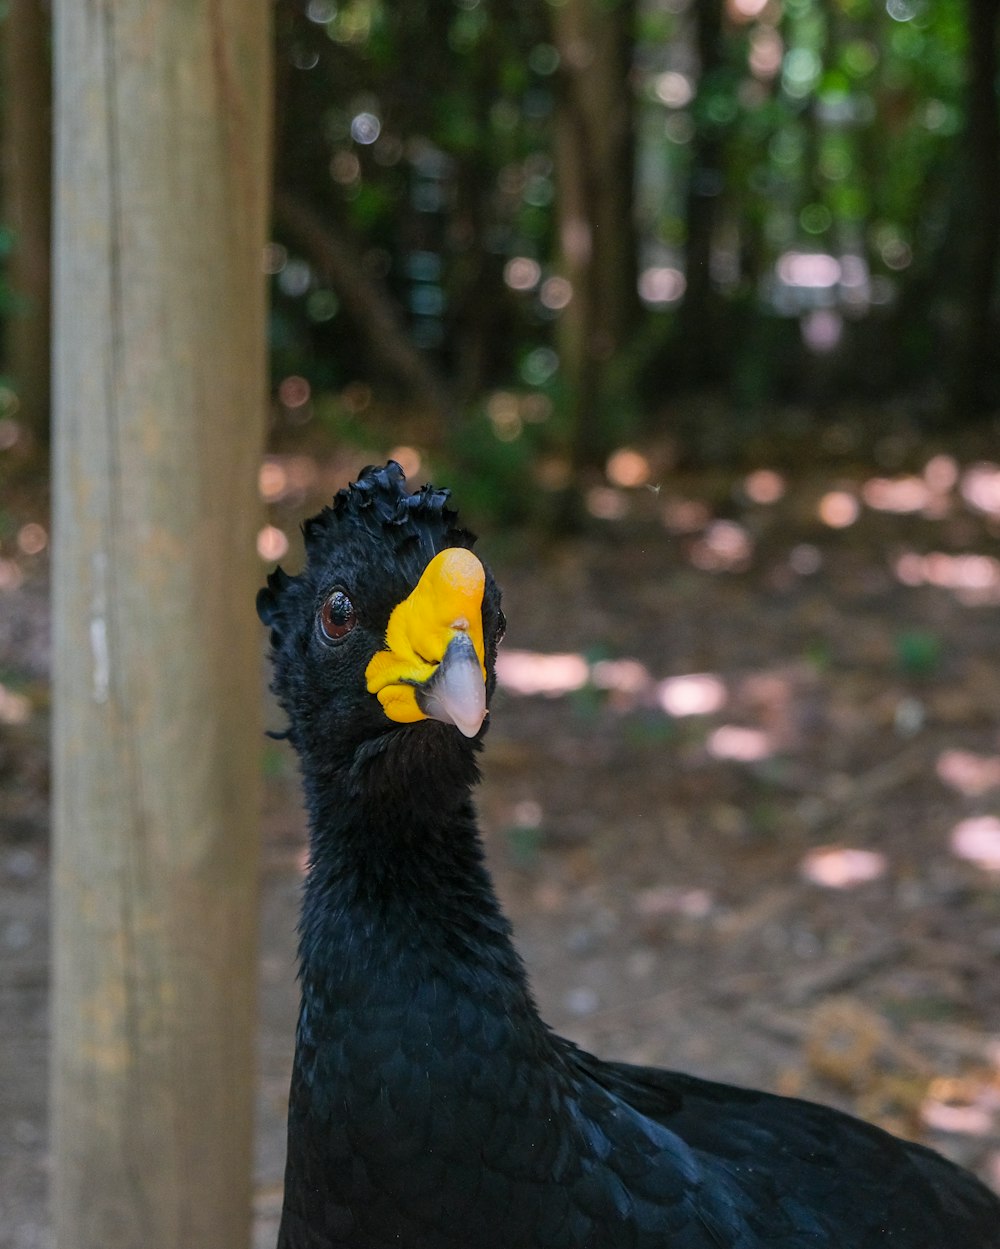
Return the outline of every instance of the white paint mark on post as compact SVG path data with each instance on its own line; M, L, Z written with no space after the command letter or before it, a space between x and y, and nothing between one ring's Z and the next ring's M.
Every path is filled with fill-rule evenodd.
M107 629L107 591L106 587L107 557L103 552L96 552L93 557L94 589L91 618L89 627L92 661L92 695L96 704L104 704L109 700L110 668Z

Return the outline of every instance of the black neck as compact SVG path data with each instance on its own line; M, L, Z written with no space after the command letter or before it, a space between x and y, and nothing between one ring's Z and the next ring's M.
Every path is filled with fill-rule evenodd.
M523 966L512 944L510 924L502 912L485 864L469 788L476 772L471 763L468 783L460 788L428 785L423 792L436 792L436 803L423 809L385 787L370 791L354 777L305 778L311 818L311 860L302 909L300 953L303 990L340 992L346 982L358 978L398 985L401 977L421 979L442 976L454 983L466 978L471 993L487 978L491 991L509 999L518 1010L534 1012Z

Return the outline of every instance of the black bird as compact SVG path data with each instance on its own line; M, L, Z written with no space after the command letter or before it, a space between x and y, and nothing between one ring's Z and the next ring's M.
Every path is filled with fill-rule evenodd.
M495 652L505 626L498 589L440 489L407 494L400 467L369 468L304 528L308 563L299 577L276 571L258 597L259 614L271 631L274 682L301 765L311 825L310 862L300 924L301 1002L289 1107L287 1164L279 1249L999 1249L1000 1201L973 1177L934 1153L832 1109L660 1070L601 1061L554 1034L541 1020L484 864L471 796L494 681Z

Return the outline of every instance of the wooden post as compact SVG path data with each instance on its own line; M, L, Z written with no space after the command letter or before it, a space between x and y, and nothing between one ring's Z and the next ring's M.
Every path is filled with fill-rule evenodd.
M256 957L259 641L254 617L256 484L265 406L264 244L269 163L270 41L268 0L200 0L151 5L143 0L56 0L54 7L56 124L54 285L54 945L52 1102L55 1226L58 1249L234 1249L247 1243L250 1220Z

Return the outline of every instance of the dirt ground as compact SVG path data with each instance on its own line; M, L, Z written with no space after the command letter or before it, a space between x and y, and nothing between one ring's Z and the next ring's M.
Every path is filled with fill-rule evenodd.
M557 545L486 532L480 546L503 586L509 626L479 800L490 859L545 1017L559 1030L602 1055L665 1065L835 1103L926 1141L1000 1185L1000 669L996 661L1000 602L1000 467L929 452L919 463L788 474L653 476L631 489L602 486L588 499L593 516L585 536ZM24 499L6 509L0 565L0 1249L39 1249L52 1243L46 1225L47 882L47 552L24 524L48 522ZM294 764L281 744L266 747L256 1247L273 1246L280 1203L285 1102L295 1019L294 936L303 832ZM272 523L291 530L342 471L332 465L295 490L273 492Z

